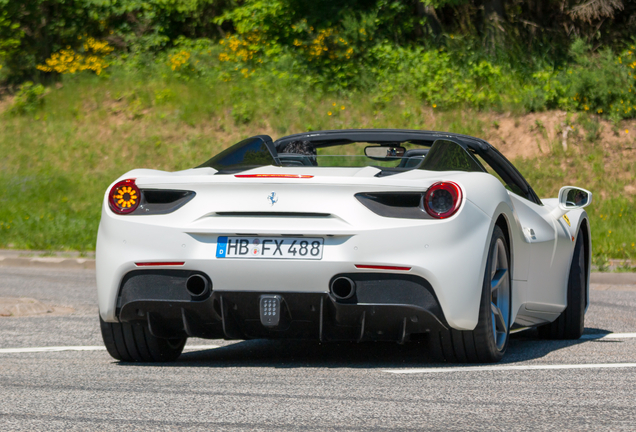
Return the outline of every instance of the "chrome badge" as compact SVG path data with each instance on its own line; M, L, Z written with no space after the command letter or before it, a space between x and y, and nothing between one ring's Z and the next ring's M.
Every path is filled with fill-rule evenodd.
M278 197L276 193L277 192L272 192L267 196L267 200L271 203L272 207L278 200Z

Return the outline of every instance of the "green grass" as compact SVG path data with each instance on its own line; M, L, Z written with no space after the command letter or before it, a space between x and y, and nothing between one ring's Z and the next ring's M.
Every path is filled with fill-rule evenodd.
M19 248L53 250L57 249L74 250L89 250L94 249L97 222L99 221L100 210L94 197L89 195L102 188L100 182L85 181L72 175L42 173L31 175L0 176L1 209L0 214L0 231L1 247L13 246Z
M231 82L211 86L195 79L187 82L164 78L159 75L141 76L116 74L107 79L87 76L66 79L60 88L50 88L43 107L31 114L20 116L10 115L5 108L0 118L0 248L93 251L105 188L117 177L132 168L143 167L174 171L196 166L229 145L249 135L268 134L274 137L310 130L352 128L403 128L441 130L486 137L493 120L483 113L467 110L439 112L410 97L381 104L362 93L334 96L289 86L283 81L262 82L246 80L240 88ZM592 119L583 119L578 148L565 154L557 142L547 157L514 161L542 197L555 196L562 185L578 185L594 191L594 203L589 209L593 233L594 255L603 258L636 258L636 201L624 192L625 185L636 184L636 157L626 158L594 143L598 126Z

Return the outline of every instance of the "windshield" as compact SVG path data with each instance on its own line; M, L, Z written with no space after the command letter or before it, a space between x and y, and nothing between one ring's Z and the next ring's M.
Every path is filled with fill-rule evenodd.
M448 140L437 140L430 145L426 145L407 142L375 144L361 142L338 145L318 144L312 146L310 142L295 141L280 149L278 155L283 166L295 166L310 165L322 167L361 167L370 166L397 171L401 170L420 169L435 171L473 171L484 172L484 168L458 143ZM385 157L373 157L374 154L380 155Z
M400 145L406 149L404 156L400 157L380 158L375 158L365 155L365 148L372 147L380 147L379 145L366 143L354 143L350 144L317 148L317 162L318 166L338 167L363 167L367 166L386 167L390 167L394 168L402 166L414 155L408 152L412 149L427 150L429 147L424 147L416 146L405 143ZM413 159L414 165L418 165L423 161L423 156L419 153L417 160ZM385 146L384 147L389 148L392 146Z
M330 167L359 167L372 166L380 168L398 168L411 169L419 167L429 149L428 145L406 143L391 143L383 144L359 142L336 145L325 143L313 144L308 141L294 141L278 149L278 156L283 166L307 166ZM402 149L401 156L376 157L365 155L365 149L383 148L388 149L395 149L396 147Z

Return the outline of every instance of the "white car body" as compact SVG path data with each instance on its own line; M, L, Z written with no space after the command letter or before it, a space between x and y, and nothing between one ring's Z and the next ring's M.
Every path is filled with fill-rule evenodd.
M97 242L97 280L100 315L105 322L119 322L123 281L128 273L147 270L143 263L180 263L176 265L153 265L151 270L190 270L209 275L214 293L295 293L329 295L331 279L337 274L376 273L406 274L419 277L429 282L442 310L445 324L456 330L472 330L477 325L481 293L490 238L497 223L505 223L509 243L511 266L511 323L520 328L554 321L567 306L568 275L577 236L584 235L588 276L590 265L590 238L586 212L581 209L561 210L558 199L547 199L538 204L507 190L499 179L485 172L411 170L383 177L377 177L379 169L372 167L301 167L263 166L241 172L253 176L249 178L218 174L214 168L198 168L173 173L146 169L133 170L121 176L110 188L122 179L133 179L140 190L174 190L193 191L196 195L183 206L168 214L140 215L115 214L109 207L108 191L104 200ZM440 181L457 183L463 192L459 211L447 219L392 218L376 214L353 196L362 193L393 192L423 192L432 184ZM287 259L237 259L216 257L219 236L248 236L259 237L304 236L325 239L321 260ZM361 269L355 265L408 268L404 270ZM256 177L262 174L288 177ZM230 331L220 337L234 338Z

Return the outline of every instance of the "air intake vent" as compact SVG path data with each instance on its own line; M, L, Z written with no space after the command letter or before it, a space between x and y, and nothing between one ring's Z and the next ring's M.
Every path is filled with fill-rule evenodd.
M193 199L196 193L192 191L172 190L141 189L141 199L139 207L131 215L153 215L168 214L175 211Z
M417 207L420 205L423 194L418 192L408 193L392 193L382 192L380 193L361 193L356 195L357 198L363 197L376 202L384 206L405 208L412 207Z
M366 207L377 214L384 217L415 219L432 219L432 217L422 209L421 202L424 192L380 192L372 193L359 193L354 196Z
M143 190L142 195L146 203L151 204L166 204L175 202L194 193L190 191L168 190Z

